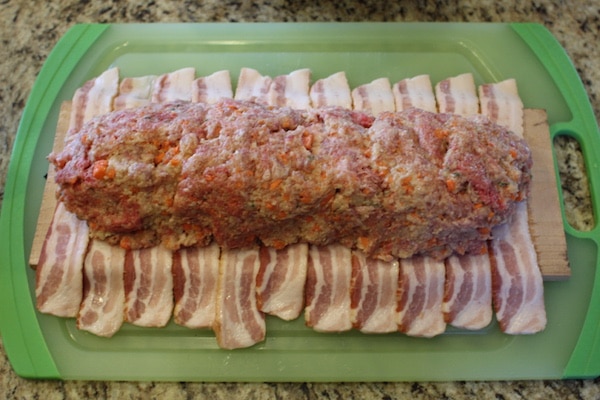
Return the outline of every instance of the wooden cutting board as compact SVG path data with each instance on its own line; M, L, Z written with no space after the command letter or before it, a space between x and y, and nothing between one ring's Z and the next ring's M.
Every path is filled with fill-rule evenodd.
M533 181L530 197L528 201L530 230L537 253L539 266L545 280L564 280L569 278L571 271L567 256L567 248L562 216L559 200L559 190L555 170L547 116L545 110L531 109L526 109L524 113L524 135L532 151L533 163ZM48 172L47 179L33 242L29 262L32 267L37 266L46 232L50 225L56 204L54 176L54 169L50 166ZM54 151L60 151L63 146L65 137L69 124L71 102L64 102L61 107L53 148Z

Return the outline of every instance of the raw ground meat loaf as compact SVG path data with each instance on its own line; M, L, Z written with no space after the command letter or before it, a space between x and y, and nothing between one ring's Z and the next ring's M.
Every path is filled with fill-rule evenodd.
M88 221L92 235L131 249L163 243L170 248L207 244L214 240L224 247L235 248L261 243L279 248L300 241L315 244L340 243L382 259L425 254L445 258L449 253L479 251L495 225L502 223L513 213L515 203L527 197L530 180L531 154L524 140L481 116L466 118L450 114L438 114L416 109L374 116L338 108L299 110L271 107L228 99L213 105L182 102L159 104L106 114L90 121L79 132L70 132L65 150L48 158L56 166L60 200L79 217Z

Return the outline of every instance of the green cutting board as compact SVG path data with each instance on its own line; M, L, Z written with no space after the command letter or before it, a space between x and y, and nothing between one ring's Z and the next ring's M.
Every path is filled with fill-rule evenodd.
M599 133L589 101L577 74L563 49L544 27L534 24L316 23L298 24L181 24L77 25L70 29L49 56L36 81L21 120L8 173L0 222L0 327L4 346L15 372L23 377L77 379L205 381L377 381L519 379L594 377L600 375L600 277L598 271L598 227L583 233L564 223L572 274L568 281L544 283L548 322L545 332L529 336L512 336L501 333L495 324L481 331L469 332L448 328L447 332L433 339L413 338L401 334L365 335L355 331L341 334L319 334L305 327L301 318L290 323L267 317L267 341L248 349L230 351L219 349L211 331L185 329L174 324L162 329L142 328L126 325L111 339L100 338L75 329L75 321L40 314L34 308L34 274L27 264L41 201L47 164L61 103L71 98L76 88L111 67L118 66L123 77L165 73L184 67L195 67L198 77L226 68L236 78L241 67L250 67L272 76L310 67L314 80L344 70L352 87L386 76L393 82L421 74L429 74L433 82L470 71L478 84L516 78L525 107L547 109L552 136L570 135L580 143L589 170L595 171L600 160ZM598 175L590 174L592 197L596 216L600 184Z

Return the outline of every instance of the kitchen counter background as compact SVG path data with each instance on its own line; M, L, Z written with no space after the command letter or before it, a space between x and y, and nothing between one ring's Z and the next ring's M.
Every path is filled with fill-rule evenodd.
M392 1L372 0L316 1L304 0L298 1L266 0L253 2L245 1L132 1L92 2L88 0L32 1L0 0L0 35L4 55L0 61L0 204L2 197L8 164L20 117L36 77L49 53L60 38L73 24L92 22L199 22L366 21L534 22L543 23L562 44L573 61L588 93L597 119L600 115L600 1L590 0L573 2L544 0L529 2L513 1ZM249 384L71 381L38 381L22 379L13 372L0 339L0 399L75 399L82 398L139 399L244 398L253 399L288 398L313 399L330 398L393 399L399 398L432 399L600 399L600 380L479 382L406 383L263 383ZM568 187L565 197L569 203L571 224L588 227L592 217L585 203L585 180L578 179L575 185ZM561 143L556 148L560 166L566 170L578 165L579 153L573 143Z

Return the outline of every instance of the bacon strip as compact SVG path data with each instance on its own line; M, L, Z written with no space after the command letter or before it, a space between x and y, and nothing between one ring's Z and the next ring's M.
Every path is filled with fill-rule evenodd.
M272 80L269 76L262 76L257 70L250 68L242 68L240 72L234 98L237 100L253 100L264 104L268 103L268 95Z
M119 82L119 71L116 67L106 71L96 78L88 81L80 88L77 89L72 100L72 109L69 126L70 130L78 131L84 123L95 116L111 112L113 100L117 93Z
M135 325L158 327L166 325L170 318L174 308L172 266L173 268L173 253L160 245L152 248L127 251L125 261L125 320ZM145 93L149 89L151 93L150 98L152 102L162 102L182 100L190 101L192 97L192 83L195 78L195 68L184 68L155 78L149 77L140 77L135 79L138 84L136 89L137 93ZM149 86L143 87L144 83Z
M280 250L264 247L260 247L260 267L257 277L257 302L259 310L265 313L277 316L285 320L291 320L298 317L304 306L304 288L306 277L308 250L308 244L299 244L288 246ZM298 108L308 108L310 99L308 95L310 72L307 68L284 75L279 76L272 80L266 99L268 104L276 106L290 106Z
M305 296L306 300L305 315L306 325L319 332L338 332L352 329L350 289L352 271L351 250L341 245L330 245L328 246L309 246L309 252Z
M489 256L486 248L484 254L478 255L451 256L445 262L446 280L444 298L442 306L446 322L456 327L473 330L483 328L491 322L492 313L491 284L491 268ZM437 84L437 97L440 112L449 112L464 115L475 115L478 111L478 100L472 74L465 74L449 78Z
M123 277L124 269L125 251L117 246L112 246L100 240L92 240L84 262L84 293L83 298L77 319L77 329L85 330L99 336L111 337L121 328L124 318L124 305L125 297Z
M398 331L395 319L397 300L396 296L398 283L399 265L398 261L388 262L371 259L367 259L361 251L352 251L351 299L351 321L354 328L366 333L384 333Z
M152 96L152 88L157 77L153 75L147 75L149 76L133 77L129 77L123 78L119 86L119 93L114 100L113 105L114 110L118 110L143 106L151 102Z
M193 81L192 86L192 93L191 100L194 102L202 102L211 104L216 102L222 98L232 98L233 94L230 75L228 70L223 70L204 77L200 77Z
M492 242L492 273L493 301L497 319L502 331L511 334L529 334L536 333L544 329L547 323L543 294L543 282L541 274L537 266L536 253L529 251L528 246L522 246L530 241L527 219L517 215L520 214L527 215L526 203L520 203L516 218L510 223L504 224L493 232L495 238Z
M440 112L452 113L462 115L474 115L479 113L479 101L476 93L476 89L473 77L471 73L466 73L447 79L443 80L436 85L435 90L435 94Z
M395 319L397 300L396 296L398 280L399 266L398 261L386 262L366 258L363 252L357 251L352 251L351 297L351 322L353 327L365 333L380 333L393 332L398 330ZM353 105L355 109L370 112L375 115L385 111L395 111L395 103L389 80L385 78L381 78L356 88L352 92Z
M398 303L396 320L400 331L410 336L432 337L444 333L446 325L442 311L442 304L444 289L444 267L443 263L436 262L430 258L416 256L411 258L400 260L398 287Z
M529 334L536 333L544 329L547 321L543 295L543 279L537 261L537 254L529 231L527 203L523 201L519 205L511 221L504 225L495 228L492 232L493 238L491 242L492 260L492 297L497 320L502 331L511 334ZM523 106L514 80L508 80L498 84L481 85L482 112L499 123L504 123L516 133L523 135Z
M94 239L87 250L87 255L83 264L83 293L77 317L77 327L101 336L110 337L120 329L124 318L124 286L123 282L124 252L120 249L111 247ZM96 81L93 88L87 94L86 110L83 122L89 118L112 111L113 103L117 95L119 82L118 70L112 69L104 78ZM74 106L75 111L79 108Z
M398 303L398 325L400 330L412 336L433 336L444 332L445 326L442 309L443 296L438 293L443 290L445 279L445 269L444 262L430 257L414 257L407 260L401 260L398 287L399 292ZM435 102L431 105L431 101L434 97L430 79L426 74L417 77L405 79L395 84L393 88L395 107L399 111L413 107L436 111ZM412 269L421 267L425 266L425 271L419 271L415 273ZM411 312L418 309L421 313ZM426 281L422 280L424 272ZM429 302L421 302L428 298Z
M195 69L190 67L191 68L185 68L162 75L155 79L153 83L151 100L153 103L157 103L180 100L190 101L192 97L191 93L192 89L192 83L195 78Z
M351 94L352 96L354 107L357 110L367 111L375 115L385 111L395 112L395 104L390 82L388 78L379 78L367 84L359 86L352 90Z
M437 108L432 85L429 75L421 75L411 78L406 78L394 84L392 90L397 111L408 109L412 107L419 108L432 112L436 112Z
M337 332L352 329L350 288L352 273L351 250L339 245L329 245L327 246L310 246L309 251L307 277L305 287L305 317L306 325L318 331L327 332ZM351 92L344 72L338 72L314 83L309 91L312 107L338 106L348 108L352 108Z
M221 250L218 245L213 244L207 247L181 249L175 253L173 262L174 310L174 320L177 324L191 328L211 328L215 321L217 286ZM222 70L205 77L200 77L194 80L191 85L191 101L196 102L212 103L223 97L232 98L232 90L230 76L228 70Z
M171 318L173 307L172 252L161 246L126 252L124 276L125 300L125 317L126 321L138 326L157 327L165 326Z
M46 235L36 270L36 302L39 311L46 313L66 317L73 317L77 316L83 293L83 262L88 243L88 228L87 224L65 209L63 205L58 203L52 221ZM83 123L93 117L110 111L113 99L117 92L119 77L119 72L117 67L106 71L98 77L87 82L75 92L72 104L69 126L70 130L79 129Z
M524 107L517 90L516 80L510 79L494 84L484 84L479 87L479 95L482 114L486 115L491 120L499 124L510 128L513 132L522 137L524 128L523 125Z
M193 295L188 294L188 304L194 298L207 300L214 296L213 305L206 303L197 305L196 313L203 314L207 317L203 324L207 323L210 317L210 313L214 311L214 317L211 323L215 331L218 344L221 348L231 349L249 347L265 339L266 331L264 315L257 307L256 278L260 264L259 250L232 250L222 249L220 259L217 252L204 255L204 263L211 265L210 272L212 280L213 268L217 265L217 284L212 290L208 283L199 288L194 282L206 278L206 271L192 269L186 280L193 290ZM252 99L265 102L271 80L269 77L263 77L257 70L242 68L235 94L236 98ZM202 80L196 80L193 89L193 101L215 98L225 93L229 96L230 84L223 76L210 82L208 78L204 82L204 87L198 84Z
M446 259L446 275L442 308L444 319L447 323L459 328L475 330L488 326L492 319L491 294L491 268L489 254L474 255L470 254L461 256L453 255Z
M328 106L337 106L349 109L352 109L352 100L351 91L345 74L343 71L330 75L329 77L318 80L311 86L309 93L312 107L316 108Z
M304 306L304 291L307 271L308 245L302 243L289 246L280 250L268 247L260 246L260 267L257 277L257 301L258 309L267 314L273 315L285 320L293 320L299 316Z
M73 317L77 315L82 297L82 281L83 277L82 270L83 260L88 242L88 230L86 222L79 220L66 210L62 203L58 203L53 219L44 242L36 272L36 308L41 312L63 317Z
M190 328L211 328L214 322L220 250L218 245L213 244L209 246L181 249L174 254L173 267L174 295L175 306L173 314L175 323Z
M266 333L266 328L264 314L258 310L256 302L256 278L260 264L260 258L258 249L241 249L237 250L222 251L217 287L216 312L214 327L218 344L221 348L230 349L248 347L264 340Z
M301 69L291 72L290 74L277 76L271 82L267 96L267 100L268 104L280 107L286 106L298 109L308 109L310 106L309 87L311 74L309 69Z

